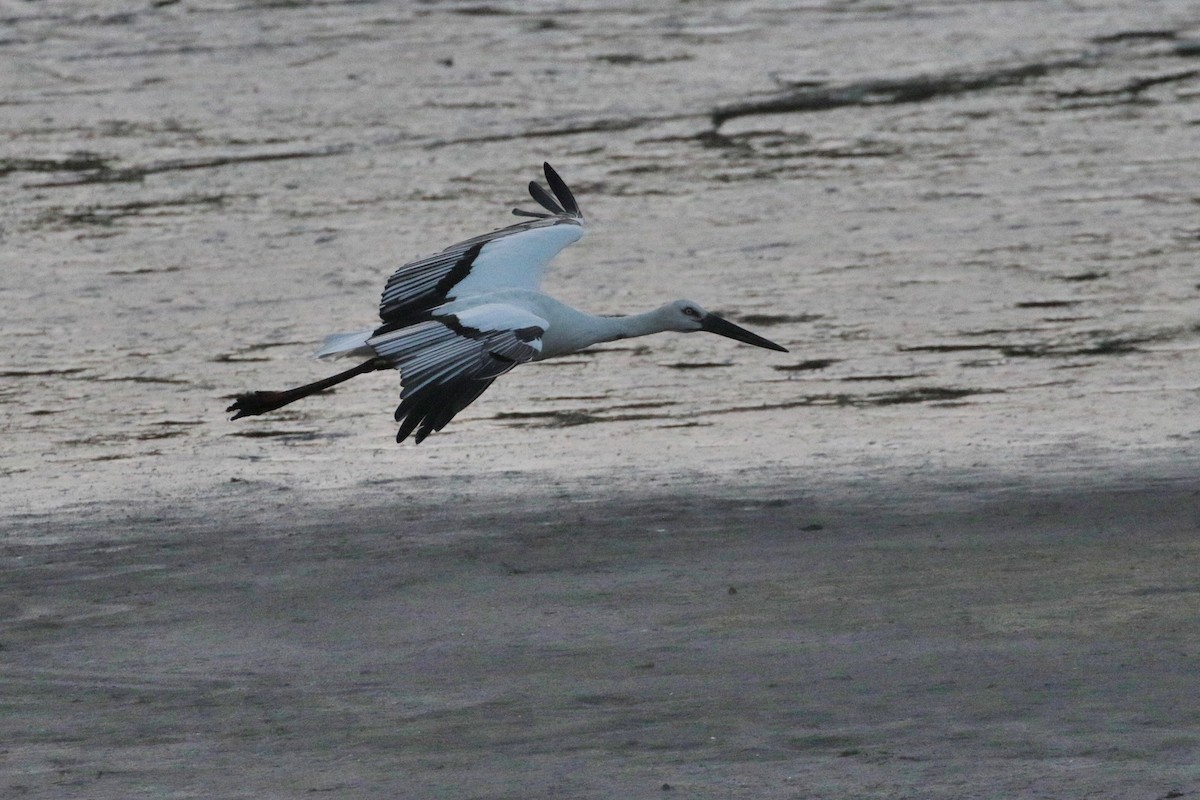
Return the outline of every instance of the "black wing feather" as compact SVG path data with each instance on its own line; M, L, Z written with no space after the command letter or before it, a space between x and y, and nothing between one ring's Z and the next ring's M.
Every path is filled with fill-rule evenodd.
M532 212L514 208L513 213L518 216L541 218L558 217L582 221L583 217L574 195L563 180L548 162L544 162L543 167L546 178L553 195L536 182L529 182L529 193L537 203L552 213L548 215L540 212Z
M395 412L395 419L401 423L395 440L400 443L416 430L414 441L419 444L431 433L439 431L459 413L477 399L493 382L494 378L480 380L468 378L463 378L443 384L433 386L402 400Z
M571 191L563 180L548 162L544 162L544 172L548 183L555 196L567 214L576 217L582 217L579 207Z
M536 182L531 180L528 187L530 195L535 201L555 215L562 215L565 213L563 208L559 205L546 189Z
M368 342L383 360L400 370L403 389L400 403L393 414L400 424L396 442L401 442L415 432L415 440L418 444L430 434L442 428L483 393L498 376L533 358L540 349L539 339L546 330L542 325L529 325L510 330L482 330L463 323L455 314L435 316L416 325L372 337Z

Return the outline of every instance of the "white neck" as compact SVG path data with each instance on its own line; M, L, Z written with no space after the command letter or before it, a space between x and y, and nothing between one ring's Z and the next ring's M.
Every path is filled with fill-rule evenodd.
M572 324L563 326L552 325L544 339L544 347L539 359L576 352L594 344L646 335L667 330L661 308L640 314L611 317L593 315L567 308L574 317Z
M642 313L616 317L599 317L608 335L596 341L607 341L644 336L665 331L661 308Z

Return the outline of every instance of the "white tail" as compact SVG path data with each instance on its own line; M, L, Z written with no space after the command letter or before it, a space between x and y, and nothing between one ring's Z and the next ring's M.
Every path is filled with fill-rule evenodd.
M367 345L367 340L373 335L374 329L366 329L361 331L331 334L325 338L322 345L315 353L316 357L323 360L330 360L350 356L363 356L368 357L376 355L374 350Z

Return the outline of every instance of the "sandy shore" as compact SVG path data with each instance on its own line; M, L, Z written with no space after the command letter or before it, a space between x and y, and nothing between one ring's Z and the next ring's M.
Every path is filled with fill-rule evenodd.
M586 9L520 3L144 2L20 3L0 13L0 335L0 795L35 798L632 798L1174 798L1200 795L1196 533L1200 517L1200 293L1196 174L1200 174L1200 21L1194 2L968 2L588 4ZM222 411L238 391L303 384L328 373L308 356L326 333L370 325L385 276L397 265L504 223L545 159L577 190L590 232L555 263L547 289L598 314L637 311L686 295L790 348L781 355L703 336L661 336L516 370L421 447L394 445L395 375L372 374L278 414L231 423Z

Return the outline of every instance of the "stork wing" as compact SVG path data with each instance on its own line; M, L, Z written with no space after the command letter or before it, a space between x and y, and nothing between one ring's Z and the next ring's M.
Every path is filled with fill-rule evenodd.
M534 181L530 185L530 194L551 214L513 210L516 214L534 218L454 245L439 254L403 265L389 277L381 298L380 317L387 325L402 325L415 320L421 313L452 299L504 289L538 289L545 266L564 248L583 237L583 219L573 195L548 162L543 166L554 197Z
M394 414L401 424L396 438L399 443L415 430L417 444L432 432L439 430L487 389L495 378L519 364L532 360L541 350L541 338L549 324L545 319L517 307L497 303L477 306L456 314L436 314L427 321L372 337L368 343L379 355L401 371L401 402Z

